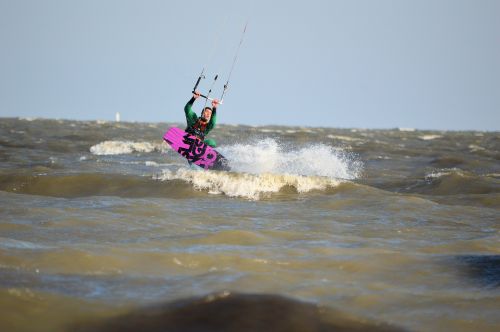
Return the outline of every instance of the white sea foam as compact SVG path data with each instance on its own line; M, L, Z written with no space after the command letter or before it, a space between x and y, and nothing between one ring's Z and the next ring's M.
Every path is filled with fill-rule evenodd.
M90 150L91 153L97 155L109 155L128 154L137 152L144 153L148 153L156 151L164 151L164 145L159 143L143 142L121 141L105 141L91 147Z
M336 187L341 181L329 178L321 177L315 177L286 174L274 174L268 173L256 174L225 172L207 172L181 168L175 171L165 170L157 179L166 181L171 180L182 180L192 184L197 190L205 190L212 194L224 194L230 197L240 197L252 200L257 200L267 195L279 192L283 187L290 186L294 188L299 193L305 193L314 190L323 190L329 187Z
M472 144L468 146L471 152L483 151L486 150L486 149L480 146L473 144Z
M284 132L282 130L274 129L268 129L262 128L264 129L259 129L259 132L266 133L280 133Z
M442 138L442 136L440 135L424 135L417 137L422 140L432 140L440 138Z
M179 164L165 163L158 163L154 161L122 161L124 160L118 162L121 164L126 165L144 165L150 167L165 167L174 165L178 165Z
M430 172L425 175L425 179L429 181L433 179L436 179L453 174L455 174L460 176L464 176L464 174L461 169L455 168L445 168L447 169L443 169L436 171Z
M327 135L328 138L340 140L347 141L364 141L361 139L347 136L337 135L332 135L331 134Z

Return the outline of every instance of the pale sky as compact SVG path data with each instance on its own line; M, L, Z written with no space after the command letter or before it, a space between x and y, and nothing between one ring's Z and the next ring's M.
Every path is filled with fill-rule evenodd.
M355 128L391 128L500 130L500 0L453 0L257 1L232 1L28 0L0 0L0 117L28 117L113 120L116 112L120 112L123 121L158 122L184 122L183 108L202 69L206 65L206 78L199 87L206 93L215 73L219 74L214 96L220 96L246 21L248 26L224 103L219 109L219 122L229 124L263 125L268 124ZM200 111L204 102L196 102L195 110Z

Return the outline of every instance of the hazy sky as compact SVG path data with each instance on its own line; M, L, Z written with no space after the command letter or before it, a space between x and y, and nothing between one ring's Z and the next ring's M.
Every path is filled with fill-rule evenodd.
M224 104L219 109L219 121L223 123L257 125L270 124L339 127L376 128L410 127L422 129L455 129L500 130L500 0L445 0L245 1L225 1L25 0L0 0L0 116L112 120L118 110L125 121L168 122L184 122L183 107L202 68L207 65L206 78L199 87L205 93L216 72L220 75L214 94L219 96L228 73L245 21L250 21ZM197 102L195 110L200 111L204 102Z

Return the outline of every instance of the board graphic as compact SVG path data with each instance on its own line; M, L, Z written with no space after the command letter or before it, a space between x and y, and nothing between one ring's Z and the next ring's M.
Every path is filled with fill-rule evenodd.
M172 127L164 134L163 138L172 148L174 150L184 157L191 163L193 163L205 169L230 171L227 159L214 149L203 142L194 136L176 127Z

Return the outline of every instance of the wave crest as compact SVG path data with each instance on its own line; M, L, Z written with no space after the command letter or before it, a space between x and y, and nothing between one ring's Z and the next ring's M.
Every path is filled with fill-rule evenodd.
M426 174L425 179L425 184L417 186L415 190L420 193L435 195L455 195L478 194L490 194L500 192L500 181L488 174L486 175L480 175L456 168L449 169L443 169Z
M161 152L165 150L164 144L162 144L147 142L118 141L105 141L91 147L90 150L91 153L97 155L109 155L130 154L135 152L146 153L157 152Z
M156 178L163 181L181 180L192 184L196 190L207 190L212 194L224 194L230 197L240 197L252 200L257 200L273 193L277 193L281 190L287 187L293 187L296 192L301 193L305 193L314 190L325 190L325 189L338 186L342 181L330 178L315 176L306 176L287 174L273 174L269 173L257 174L207 171L199 171L181 168L175 171L163 170L162 174Z

